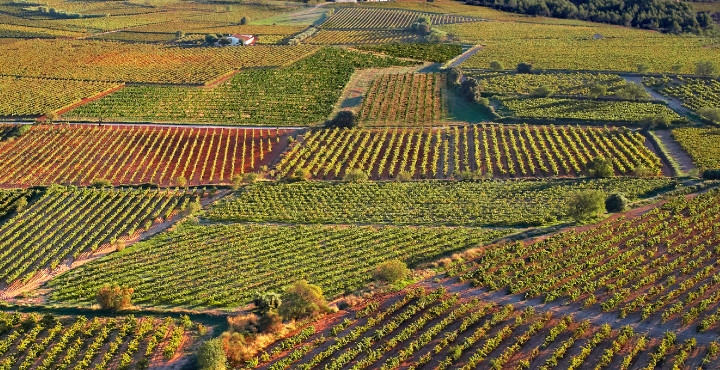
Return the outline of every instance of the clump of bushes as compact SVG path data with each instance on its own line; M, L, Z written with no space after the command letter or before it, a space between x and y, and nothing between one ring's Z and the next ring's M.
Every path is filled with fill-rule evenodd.
M105 285L99 289L96 295L96 300L102 309L117 312L130 307L131 303L132 295L135 291L131 288L118 286L119 285Z
M586 169L588 176L592 177L601 178L607 178L614 177L614 171L612 163L610 159L600 156L596 156L586 164Z
M392 284L406 279L411 273L411 271L404 262L397 260L390 260L381 264L376 267L373 273L373 277L377 280L384 281Z
M568 209L567 214L578 222L585 221L597 216L601 213L605 211L605 202L606 198L603 192L595 190L587 190L583 191L578 191L570 194L570 198L568 202Z
M368 176L365 172L360 169L352 169L346 173L343 179L344 181L356 183L363 182L368 180Z
M622 212L626 210L630 201L621 193L614 193L607 198L605 202L605 207L606 211L611 213Z

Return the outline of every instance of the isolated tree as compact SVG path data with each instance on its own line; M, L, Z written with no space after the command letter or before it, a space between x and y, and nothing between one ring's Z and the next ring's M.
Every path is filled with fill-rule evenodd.
M132 288L123 287L116 285L105 285L100 288L96 295L96 301L98 302L102 309L115 312L120 311L130 306L133 292L134 292Z
M613 166L611 160L601 156L596 156L586 164L586 169L589 176L599 178L605 178L614 177L614 171Z
M46 120L48 123L52 123L56 121L59 117L58 114L53 111L50 111L45 114Z
M185 37L185 35L186 35L184 31L178 30L180 31L176 31L175 36L176 39L179 39Z
M712 122L719 123L720 123L720 108L708 107L703 107L698 110L697 113L704 118Z
M237 174L233 175L231 180L232 182L232 189L235 191L239 190L243 181L243 175L241 174Z
M244 174L243 179L243 181L249 184L252 184L256 182L260 179L261 176L257 173L252 172L250 173Z
M696 74L705 77L710 77L714 78L720 75L720 68L717 62L713 61L699 61L696 65Z
M606 211L612 213L621 212L627 209L629 202L625 195L621 193L614 193L609 196L605 201L605 207Z
M357 183L363 182L368 180L368 176L365 172L360 169L352 169L346 173L343 178L343 180L348 182Z
M505 69L503 63L500 61L495 60L490 62L490 69L494 70L495 71L501 71Z
M282 305L281 295L277 293L273 292L267 292L267 293L256 295L253 301L258 312L264 314L272 310L278 309Z
M199 347L197 356L198 366L200 370L227 370L227 359L221 339L215 338L205 342Z
M376 267L373 273L373 277L377 280L384 281L390 283L395 283L405 279L411 272L405 263L397 259L393 260L386 261Z
M177 178L176 176L175 182L178 187L185 187L187 184L187 179L183 176L178 176Z
M538 97L548 97L553 94L553 90L550 86L546 85L541 85L533 90L531 93L531 96Z
M597 99L598 97L605 96L607 93L607 88L605 85L597 84L599 83L595 83L589 86L588 97L592 98L593 99Z
M642 85L631 82L616 91L615 95L623 99L634 100L640 100L649 99L651 96L645 89Z
M596 190L587 190L583 191L578 191L570 194L570 198L568 202L568 215L577 221L584 221L596 216L605 210L605 194Z
M240 25L245 25L249 22L248 21L247 17L243 16L240 22Z
M187 213L192 215L197 213L201 211L202 210L202 206L198 201L195 201L188 203L186 210L189 212Z
M533 66L529 63L519 63L517 66L516 71L517 69L517 73L521 73L528 74L532 73Z
M212 44L218 41L219 38L218 38L216 34L207 34L205 37L205 39L206 43L211 44Z
M285 290L282 296L282 304L279 309L280 315L286 319L298 319L310 316L316 315L327 310L326 302L321 288L315 285L309 283L305 280L301 280L290 286Z

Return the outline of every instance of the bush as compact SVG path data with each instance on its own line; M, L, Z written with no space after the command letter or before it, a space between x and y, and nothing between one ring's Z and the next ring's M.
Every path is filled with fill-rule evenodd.
M460 88L460 95L464 97L469 101L475 101L478 94L480 90L480 86L478 81L473 78L467 78L461 83Z
M243 181L243 175L239 174L237 174L232 176L232 189L235 191L239 190Z
M655 127L653 128L665 129L669 127L672 123L671 118L663 114L658 114L654 116L650 116L642 118L639 122L641 125Z
M605 96L607 93L607 86L595 83L591 85L590 84L588 95L589 98L596 99L601 96Z
M635 176L640 177L651 177L656 175L658 173L652 169L644 165L637 165L634 170L634 172Z
M568 215L577 221L583 221L596 216L605 210L605 201L606 199L604 193L596 190L586 190L575 192L570 194L570 199L568 203Z
M176 186L181 187L185 187L187 184L187 180L186 178L182 176L178 176L175 180Z
M360 169L352 169L346 173L343 179L344 181L357 183L366 181L368 180L368 176L365 172Z
M605 208L607 212L612 213L622 212L626 210L629 203L628 199L626 198L624 194L620 193L616 193L609 196L605 201Z
M258 173L254 173L250 172L252 173L248 173L243 176L243 181L249 184L252 184L256 182L260 179L260 175Z
M720 108L708 107L705 107L701 108L697 111L698 115L699 115L708 120L715 123L720 123Z
M185 37L185 35L186 35L184 31L178 30L180 31L176 31L175 36L176 39L179 39Z
M532 73L532 64L528 63L519 63L516 68L517 72L527 74Z
M616 91L615 95L620 98L624 99L633 100L642 100L649 99L651 96L645 89L642 85L631 82L620 89Z
M21 212L27 207L28 203L27 199L25 197L21 197L14 202L14 207L16 211L16 212L20 213Z
M385 281L389 283L395 283L404 280L411 272L405 263L399 260L389 260L377 266L373 273L373 277L377 280Z
M542 85L535 89L531 92L531 96L536 97L548 97L554 93L553 89L550 86L546 85Z
M257 311L263 314L269 311L278 309L281 306L282 302L280 294L273 292L267 292L267 293L256 296L253 301L255 305Z
M96 293L96 301L98 302L102 309L115 312L123 310L131 305L131 299L134 289L125 287L105 285Z
M463 75L463 74L462 70L456 67L453 67L448 70L448 81L452 86L456 86L460 85L460 81Z
M202 205L197 201L193 201L188 204L187 207L188 214L195 214L201 211L202 209Z
M223 370L227 369L227 360L221 339L212 339L202 344L198 350L197 358L198 360L198 366L200 370Z
M358 124L355 118L355 114L351 111L347 110L339 111L334 119L325 122L325 128L353 128Z
M601 156L596 156L590 161L586 165L586 169L589 176L599 178L605 178L614 177L614 171L612 161Z
M696 74L701 76L714 78L720 75L720 68L716 62L712 61L699 61L696 65Z
M244 16L244 18L243 16L240 22L240 25L246 25L248 21L247 17Z
M411 181L413 179L413 175L411 172L407 171L400 171L397 176L397 180L403 182Z
M495 71L501 71L505 69L503 63L499 61L495 60L490 62L490 69L494 70Z
M296 170L291 177L292 180L297 181L306 181L311 179L312 175L311 171L307 169L302 168Z
M111 187L112 185L113 184L109 181L111 180L97 178L99 179L95 179L91 182L91 186L96 188L100 188Z
M298 319L319 314L328 310L326 302L321 288L315 285L309 284L306 280L302 280L286 288L282 296L283 303L280 307L279 312L282 317L286 319Z
M703 178L713 180L719 180L720 178L720 169L714 169L710 170L705 170L703 173Z

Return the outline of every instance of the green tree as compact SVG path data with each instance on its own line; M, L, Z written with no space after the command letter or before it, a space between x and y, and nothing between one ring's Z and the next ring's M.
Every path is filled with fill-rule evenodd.
M631 100L640 100L649 99L651 96L645 89L642 85L630 82L616 92L615 95L621 98Z
M240 22L240 25L247 25L248 21L247 17L243 16Z
M187 184L187 179L183 176L178 176L177 178L176 176L175 182L178 187L185 187Z
M600 156L596 156L586 164L586 169L589 176L599 178L605 178L614 177L614 171L612 163L610 159Z
M185 35L186 35L184 31L178 30L180 31L176 31L175 36L176 39L179 39L185 37Z
M241 174L237 174L233 175L231 180L232 182L232 189L235 191L239 190L243 181L243 175Z
M550 86L546 85L541 85L535 89L531 92L531 96L538 97L548 97L554 93L553 89Z
M120 311L130 306L133 292L132 288L123 287L116 285L105 285L100 288L96 295L96 300L102 309L115 312Z
M720 75L720 68L717 62L713 61L699 61L696 65L696 74L705 77L710 77L714 78Z
M460 84L463 74L462 70L456 67L453 67L448 70L448 81L452 86L456 86Z
M301 280L290 286L286 289L282 296L282 304L279 309L280 315L286 319L298 319L319 314L328 310L326 302L321 288L315 285L309 283L305 280Z
M267 293L256 295L253 301L257 310L262 314L264 314L272 310L276 310L281 306L282 302L281 295L277 293L273 292L267 292Z
M335 118L324 123L326 128L351 128L356 127L358 123L353 112L349 110L345 110L338 112Z
M344 181L356 183L363 182L368 180L368 176L365 172L360 169L352 169L346 173L343 179Z
M385 281L389 283L395 283L404 280L411 272L405 263L401 261L396 259L397 260L389 260L384 262L376 267L373 273L373 277L377 280Z
M532 73L533 66L529 63L519 63L517 66L516 71L517 69L517 73L521 73L528 74Z
M710 107L703 107L698 110L697 113L704 118L712 122L719 123L720 123L720 108Z
M584 221L596 216L605 210L605 195L603 192L595 190L586 190L584 191L578 191L570 194L570 198L568 202L568 215L577 221Z
M495 60L490 62L490 69L494 70L495 71L501 71L505 69L503 63L500 61Z
M212 339L205 342L199 347L197 357L199 370L227 370L227 358L224 350L222 341L218 338L215 339Z
M628 206L629 202L625 195L621 193L614 193L609 196L605 201L605 208L607 212L612 213L622 212L626 210Z
M21 212L27 207L28 203L27 199L24 197L20 197L14 202L14 206L17 213Z
M111 184L110 180L100 178L96 178L91 182L91 186L97 188L101 188L110 187L112 186L112 182Z
M684 68L684 65L681 63L676 63L671 66L671 71L676 74L677 74L681 73Z
M589 97L593 99L597 99L598 97L605 96L607 93L607 88L605 85L597 84L599 83L595 83L589 86L588 98Z

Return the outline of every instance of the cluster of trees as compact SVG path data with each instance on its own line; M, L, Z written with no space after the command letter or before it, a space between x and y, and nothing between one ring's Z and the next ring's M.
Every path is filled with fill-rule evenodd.
M432 24L429 18L424 16L420 16L410 27L411 31L419 35L424 37L425 41L433 43L439 42L443 40L446 36L444 32L437 30L432 29Z
M82 14L74 12L70 12L52 7L44 6L40 6L35 8L37 12L41 13L44 15L50 16L55 18L72 19L90 18L105 17L109 16L109 14ZM32 8L27 8L24 10L35 10Z
M640 0L612 1L590 0L467 0L465 4L487 6L505 11L538 16L545 16L559 18L576 19L651 29L675 33L686 32L701 32L714 27L713 18L707 13L695 13L692 4L685 2L676 2L672 0L652 0L648 1Z

